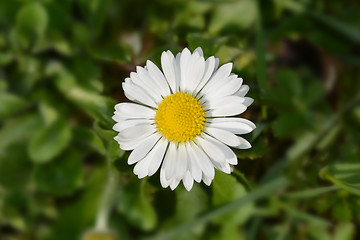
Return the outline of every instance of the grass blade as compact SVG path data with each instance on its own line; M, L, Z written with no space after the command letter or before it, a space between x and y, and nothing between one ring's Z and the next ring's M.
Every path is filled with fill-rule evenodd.
M235 209L248 203L248 202L252 202L269 195L280 189L284 188L288 185L288 181L283 177L280 177L276 179L263 185L246 195L246 196L235 201L224 205L209 212L193 220L168 231L159 234L150 238L145 238L148 240L156 239L161 240L171 239L176 236L178 236L189 231L199 225L207 223L213 219L225 214Z

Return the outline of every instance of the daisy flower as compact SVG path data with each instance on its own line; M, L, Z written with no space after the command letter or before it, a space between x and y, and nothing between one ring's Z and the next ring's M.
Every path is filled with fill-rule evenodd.
M229 174L238 161L236 156L230 147L240 149L247 149L251 147L250 142L237 135L251 132L256 127L251 121L241 118L233 117L244 112L254 100L245 96L249 89L248 85L242 85L243 79L232 73L232 63L228 63L219 67L219 59L212 56L205 60L200 46L192 53L186 48L175 56L169 51L164 51L161 56L161 63L162 71L152 62L148 60L145 67L137 67L136 72L132 72L122 85L125 96L134 103L123 102L116 105L113 119L117 122L112 129L120 133L114 138L120 145L120 149L132 151L128 159L128 164L136 164L133 171L140 178L153 175L160 167L160 184L165 188L169 186L173 191L181 180L188 191L192 188L194 180L209 185L214 178L215 172L214 168Z

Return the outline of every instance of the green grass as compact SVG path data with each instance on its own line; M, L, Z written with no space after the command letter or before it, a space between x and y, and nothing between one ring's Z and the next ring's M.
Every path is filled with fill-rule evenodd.
M360 18L358 1L306 1L198 0L194 1L96 0L29 0L25 1L0 1L0 239L78 240L82 235L86 239L289 239L347 240L360 238L360 219L359 180L360 78L359 66ZM257 129L247 136L253 147L248 150L235 150L239 162L233 174L227 175L217 172L212 185L196 184L189 193L181 185L173 191L161 187L158 174L140 181L132 172L133 166L127 166L128 152L121 151L113 138L116 134L112 129L113 106L118 102L126 101L120 83L139 65L143 66L148 58L159 66L162 51L170 49L174 54L186 47L193 49L202 46L206 58L213 55L220 58L220 64L233 61L233 72L239 75L250 88L249 94L255 101L242 116L256 123Z

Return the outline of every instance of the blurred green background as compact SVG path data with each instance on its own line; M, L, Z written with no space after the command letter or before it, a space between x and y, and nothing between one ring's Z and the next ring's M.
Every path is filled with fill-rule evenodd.
M43 239L47 240L108 239L299 239L339 240L360 239L360 152L360 3L356 0L339 1L283 0L260 1L246 0L199 0L195 1L175 0L1 0L0 5L0 240ZM231 176L218 171L212 185L196 184L188 193L181 184L175 191L160 188L159 174L139 181L126 162L129 154L120 150L118 145L112 138L117 134L110 129L114 123L111 118L114 104L125 100L120 84L137 65L143 65L148 58L160 66L161 51L169 49L175 53L188 46L193 51L198 45L202 47L206 56L214 55L220 58L220 63L234 62L234 73L239 74L250 87L250 95L256 101L242 116L256 123L257 129L246 137L253 145L253 149L236 151L240 163Z

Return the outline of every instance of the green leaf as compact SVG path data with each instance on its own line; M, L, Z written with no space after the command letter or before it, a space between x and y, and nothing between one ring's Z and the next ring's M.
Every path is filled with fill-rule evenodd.
M4 124L0 130L0 185L12 189L25 186L29 181L29 176L31 172L32 165L26 150L27 149L28 141L41 125L41 119L37 114L33 114L11 119Z
M257 15L256 24L256 73L257 81L260 91L262 92L266 89L267 85L267 81L266 77L267 73L266 71L265 48L262 19L260 12L260 1L254 1L256 4L256 11Z
M270 106L279 108L287 110L293 110L293 105L291 100L290 102L291 96L290 94L279 87L280 88L273 88L264 90L263 94L262 95L262 100L264 100L264 102Z
M226 222L222 224L221 232L221 236L220 239L233 240L243 239L240 234L239 231L239 227L236 225L232 224L228 222Z
M15 58L14 54L11 52L10 51L8 52L1 51L0 58L0 66L5 66L12 62ZM3 89L1 88L0 88L1 91ZM1 39L1 34L0 37Z
M145 180L140 181L134 177L125 187L121 195L121 201L119 201L118 210L123 213L127 220L133 225L143 230L149 230L154 229L157 223L157 216L155 210L152 205L149 199L149 185Z
M34 162L38 162L40 163L49 161L58 155L66 148L70 141L71 137L71 130L69 124L62 119L60 119L50 125L43 128L31 139L28 150L29 155Z
M112 120L108 120L111 118L112 114L106 114L108 113L112 113L113 106L115 105L112 100L108 99L105 97L96 94L86 90L79 87L75 87L68 90L67 95L68 97L75 102L80 106L86 111L87 111L93 116L97 119L101 120L107 123Z
M251 192L247 194L243 197L221 206L193 220L186 222L171 229L166 232L157 234L151 237L147 239L171 239L175 237L185 233L194 228L233 211L248 204L252 204L256 200L263 197L271 195L277 190L282 189L288 185L288 181L283 177L279 177L274 180L271 180L255 189Z
M18 111L23 108L26 104L26 103L24 100L17 96L9 93L4 92L0 92L0 100L1 104L0 113L0 121L10 116Z
M265 139L260 137L253 142L251 142L252 146L251 148L246 150L247 151L235 149L236 156L239 158L247 158L254 159L259 158L265 155L266 151L266 146Z
M92 48L91 51L92 56L96 59L104 61L117 62L127 62L131 61L131 49L124 46L114 45L116 46L110 46L98 48Z
M100 73L100 67L88 58L77 58L79 59L75 59L74 64L73 70L76 74L78 80L82 87L86 88L87 90L99 93L103 91L103 87L102 82L99 81Z
M304 91L304 96L303 101L307 104L305 105L311 106L315 104L320 102L324 98L325 94L325 91L324 86L320 81L314 80L307 84L307 85Z
M29 94L33 92L33 88L37 82L38 83L42 78L42 62L41 62L39 57L31 56L32 55L27 55L23 54L25 55L19 55L18 60L19 66L19 70L22 75L21 76L16 78L16 84L15 88L17 92L24 94L24 93L28 93ZM48 88L47 91L49 90Z
M221 46L223 46L226 40L226 38L217 38L207 37L202 34L194 33L189 33L191 34L187 35L187 39L189 46L190 50L194 51L197 47L201 47L203 50L205 57L213 56L217 53Z
M297 137L296 141L290 149L288 149L287 154L286 154L289 160L292 161L300 158L307 154L308 151L313 148L316 143L316 141L318 137L318 135L312 132L304 132L302 135Z
M338 163L340 164L336 164L330 165L322 169L321 168L320 175L321 177L330 181L342 188L350 192L359 196L360 196L360 164L356 163Z
M205 211L208 207L208 197L205 191L201 187L200 185L194 183L193 188L189 192L181 186L176 189L176 212L175 217L177 221L181 222L185 222L195 218L198 214Z
M339 189L339 187L335 185L331 185L333 186L322 187L314 188L290 193L286 194L286 198L291 199L295 199L312 198L317 197L320 195L322 195L331 191L334 191Z
M333 240L349 240L354 239L355 230L354 225L353 223L349 222L345 223L340 223L340 224L336 226L334 234L334 236Z
M6 150L6 148L15 143L24 142L28 142L30 137L32 136L41 125L41 118L35 114L23 116L16 118L14 118L6 122L2 127L0 131L0 158L6 155L3 155Z
M45 164L37 165L35 169L34 176L35 182L38 190L48 193L60 196L69 195L78 189L83 183L83 168L81 156L79 153L72 151L63 154L58 158L54 161Z
M32 167L31 162L25 151L26 147L26 143L17 143L13 144L6 149L7 150L0 153L0 186L8 188L8 189L25 188L27 183L28 185Z
M28 44L35 40L36 41L44 35L47 28L48 22L48 15L46 10L42 4L38 2L32 2L25 5L21 8L17 14L16 21L16 31L19 36L24 37Z
M246 61L253 61L253 59L250 59L250 54L246 55L246 54L242 49L237 46L222 45L215 55L219 58L220 64L224 63L233 62L233 71L236 72L240 71L240 70L244 69L244 64L246 64Z
M54 33L47 38L49 38L48 42L49 41L54 49L55 50L59 53L66 56L72 56L74 53L74 45L71 44L65 36L64 38L61 34L55 33Z
M176 226L182 223L187 222L191 220L195 220L200 214L206 211L209 207L209 199L208 195L202 187L198 184L194 183L194 185L191 191L187 191L183 186L178 186L175 191L176 197L176 211L172 218L165 222L165 230L169 226ZM203 234L205 229L205 225L200 225L187 233L173 238L171 238L175 240L198 239Z
M353 218L353 212L354 212L350 207L347 200L346 202L344 196L337 198L336 200L337 200L331 208L332 217L335 221L344 222L348 222L352 220ZM340 190L339 194L348 194L348 192L341 192Z
M309 223L311 225L322 227L329 227L332 225L331 222L326 219L323 218L316 215L298 210L297 208L292 206L285 203L282 206L292 218L298 219Z
M237 182L235 177L231 175L223 173L224 172L217 171L213 183L213 196L212 200L214 206L222 205L243 197L247 194L247 192L244 186L238 182ZM232 224L236 225L244 223L251 215L254 209L253 203L249 203L232 212L225 215L214 220L218 224L222 224L225 220L228 224Z
M106 149L103 142L99 136L91 129L84 127L78 127L74 129L74 137L77 142L84 146L87 150L89 149L93 149L99 153L105 156L106 154Z
M281 114L275 121L273 126L274 134L279 137L287 137L293 135L299 131L304 127L304 120L302 114L301 114L297 112L288 112Z
M302 93L302 86L301 81L298 74L295 72L291 70L287 69L283 69L276 72L275 77L276 81L277 81L281 88L285 89L290 95L294 95L299 97Z
M221 3L215 9L214 13L210 20L209 31L212 33L217 33L223 31L246 29L250 27L255 21L257 16L256 2L251 0L244 0L240 1Z
M205 27L206 21L204 14L208 11L210 6L207 2L203 1L191 1L189 2L184 7L184 8L175 15L174 24L177 27L181 29L187 28L196 29L202 29ZM191 17L192 21L188 21ZM162 31L157 31L160 32Z
M114 138L117 134L115 131L102 128L98 122L97 121L94 125L95 130L97 134L101 137L106 145L107 149L107 157L112 161L122 157L125 152L124 150L120 149L120 147L118 143Z
M103 96L99 94L83 88L78 86L73 75L69 73L64 73L55 81L58 87L69 100L74 102L81 110L85 112L96 120L100 121L110 128L114 123L111 117L113 114L115 103L115 101L109 98Z
M29 177L31 173L32 165L26 150L28 145L29 140L31 137L41 125L41 119L37 114L32 114L12 119L6 122L2 127L0 131L0 152L0 184L4 187L13 189L25 187L28 182L29 184Z
M81 237L93 224L103 195L101 194L103 191L107 176L107 172L105 168L100 167L93 169L86 180L83 191L78 195L61 208L55 221L51 226L50 237L47 239L55 240L74 239L81 239ZM115 224L123 224L120 220Z
M7 222L7 225L10 226L18 231L27 231L29 223L24 215L24 209L28 209L31 201L31 197L27 193L26 191L22 191L11 189L10 188L2 200L2 205L4 206L2 209L2 217L3 221Z
M357 28L342 22L337 19L330 16L324 15L324 14L313 11L308 11L307 13L316 21L318 21L335 31L335 33L339 34L339 35L347 38L351 41L358 44L360 43L360 33Z
M308 235L306 239L319 240L332 240L330 233L327 231L327 227L323 226L315 225L310 224L310 226L308 229Z
M275 77L278 86L268 89L264 90L262 98L267 104L284 109L285 110L292 111L296 110L300 112L306 110L306 103L303 99L307 99L307 96L303 96L303 89L301 81L298 75L294 72L287 69L283 69L276 72Z
M90 231L83 235L83 237L82 240L118 240L118 237L116 233L115 232L107 231Z
M91 26L91 33L92 37L97 37L100 33L101 35L101 30L105 30L102 27L103 23L107 16L107 13L109 9L109 4L112 2L109 0L81 0L77 2L80 6L80 10L81 10L83 15L87 18L88 25Z

